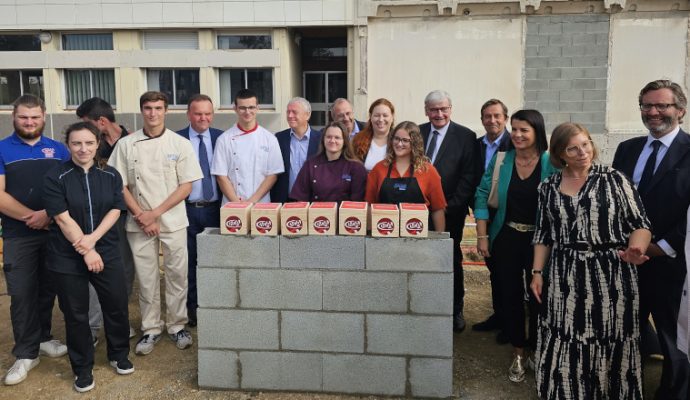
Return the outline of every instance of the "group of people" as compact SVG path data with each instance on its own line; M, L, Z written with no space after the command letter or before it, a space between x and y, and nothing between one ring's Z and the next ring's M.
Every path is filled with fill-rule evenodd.
M622 142L610 168L598 162L596 145L586 128L576 123L561 123L548 140L543 116L537 110L520 110L509 116L505 103L492 98L479 111L486 134L478 139L473 131L452 121L452 100L448 93L435 89L423 101L428 123L395 122L395 107L388 98L372 102L367 123L358 122L348 99L337 99L331 106L331 122L320 131L310 127L311 104L299 96L289 101L286 111L288 129L274 134L258 124L258 95L242 88L233 98L237 123L225 131L213 127L213 99L201 93L190 98L187 108L188 126L174 133L165 127L168 99L160 92L145 92L139 99L144 128L132 133L116 122L112 107L100 98L87 99L76 111L81 120L65 129L65 145L43 136L45 109L41 99L25 94L13 104L14 133L0 142L0 211L3 225L4 269L11 305L16 361L5 377L5 385L18 384L39 361L39 354L58 357L68 352L78 393L90 390L95 386L92 372L100 325L104 323L108 361L118 374L132 374L129 339L137 334L130 326L127 306L135 274L140 285L141 333L134 352L142 356L151 353L165 330L180 350L193 345L188 327L197 325L196 235L208 227L218 227L220 206L227 201L267 202L364 200L373 203L424 203L430 208L430 230L449 231L454 243L453 331L465 330L461 241L469 207L477 220L477 249L489 268L494 314L472 328L479 331L498 330L497 341L514 347L507 378L515 382L524 381L527 367L535 368L540 398L642 398L640 339L652 315L665 361L657 399L688 399L688 307L684 296L686 211L690 202L690 137L679 127L688 102L678 84L662 80L649 83L640 94L639 105L649 136ZM65 319L67 347L50 336L51 311L56 293ZM161 319L159 248L164 256L166 316Z

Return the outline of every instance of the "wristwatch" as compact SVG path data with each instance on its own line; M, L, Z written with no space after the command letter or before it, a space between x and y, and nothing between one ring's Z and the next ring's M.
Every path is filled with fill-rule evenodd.
M542 275L542 270L532 269L531 272L532 275Z

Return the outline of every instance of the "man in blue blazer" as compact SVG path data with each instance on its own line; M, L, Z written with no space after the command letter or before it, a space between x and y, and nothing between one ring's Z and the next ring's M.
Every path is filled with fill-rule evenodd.
M350 140L360 131L364 129L366 123L355 119L352 105L349 100L342 98L338 98L331 104L330 111L331 121L341 122L346 128L349 133Z
M649 83L640 91L639 100L642 121L649 131L648 135L623 141L617 148L612 166L626 174L637 187L652 228L652 242L647 251L650 260L638 267L640 299L640 325L645 325L651 312L664 358L661 380L654 399L687 400L690 369L686 356L676 347L676 325L686 272L685 257L686 212L690 203L690 137L679 125L686 113L687 99L679 84L666 80L658 80Z
M200 93L191 97L188 102L187 115L190 125L176 133L190 140L204 175L203 179L192 182L192 190L185 203L189 225L187 229L188 264L188 291L187 295L188 325L194 327L197 323L197 287L196 283L197 249L196 235L200 233L207 227L219 227L220 217L221 195L216 180L210 173L210 167L213 161L213 151L217 139L224 131L210 127L214 113L212 100L207 96Z
M318 149L321 136L321 132L312 129L308 122L311 115L311 104L305 99L301 97L295 97L287 104L286 117L289 128L276 133L284 163L285 172L279 174L277 180L270 193L271 201L283 203L288 201L290 192L299 172L306 160L315 154Z

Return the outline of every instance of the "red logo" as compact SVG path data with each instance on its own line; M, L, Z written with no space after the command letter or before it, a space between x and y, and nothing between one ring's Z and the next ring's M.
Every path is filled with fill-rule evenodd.
M353 217L348 217L344 222L344 226L347 232L351 233L355 233L359 231L361 228L362 224L360 220L356 217L351 216Z
M395 227L394 223L391 219L387 218L383 218L378 221L377 228L378 232L383 235L388 235L393 232L394 227Z
M55 154L55 149L53 148L44 148L41 150L45 157L46 158L54 158Z
M290 216L286 221L285 226L288 231L292 233L296 233L302 230L303 226L303 222L302 219L296 216Z
M324 233L330 229L330 220L327 218L323 216L319 216L314 220L313 225L314 230L319 233Z
M242 227L242 222L239 217L235 216L236 215L231 215L226 219L225 223L225 227L226 227L228 231L233 233L239 231Z
M255 223L255 227L260 233L264 234L268 232L272 229L272 222L269 218L263 216L259 218L258 218Z
M424 226L423 222L416 218L411 218L413 219L408 220L405 227L408 233L414 235L419 235L423 230Z

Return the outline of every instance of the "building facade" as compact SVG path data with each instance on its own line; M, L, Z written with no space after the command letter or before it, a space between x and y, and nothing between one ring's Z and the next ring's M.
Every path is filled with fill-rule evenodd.
M312 125L324 125L329 103L339 96L352 99L358 119L366 119L368 105L381 96L389 99L396 105L396 120L424 121L423 98L432 89L444 89L453 96L453 119L481 133L479 108L489 98L501 98L512 111L522 108L536 108L544 113L549 130L562 121L582 122L593 132L607 162L618 142L642 131L636 95L646 82L660 78L672 79L687 88L690 82L688 48L690 2L686 0L527 0L513 1L491 0L149 0L127 1L103 0L0 0L0 137L11 133L11 102L22 93L36 93L45 99L49 116L47 131L57 137L65 125L75 120L74 111L81 101L97 95L113 103L119 121L129 129L141 128L138 99L145 90L162 90L171 97L170 128L184 127L186 99L198 91L213 97L217 110L216 125L225 129L233 123L232 95L243 86L258 91L261 100L260 123L275 132L286 127L284 111L289 98L303 95L313 103Z

